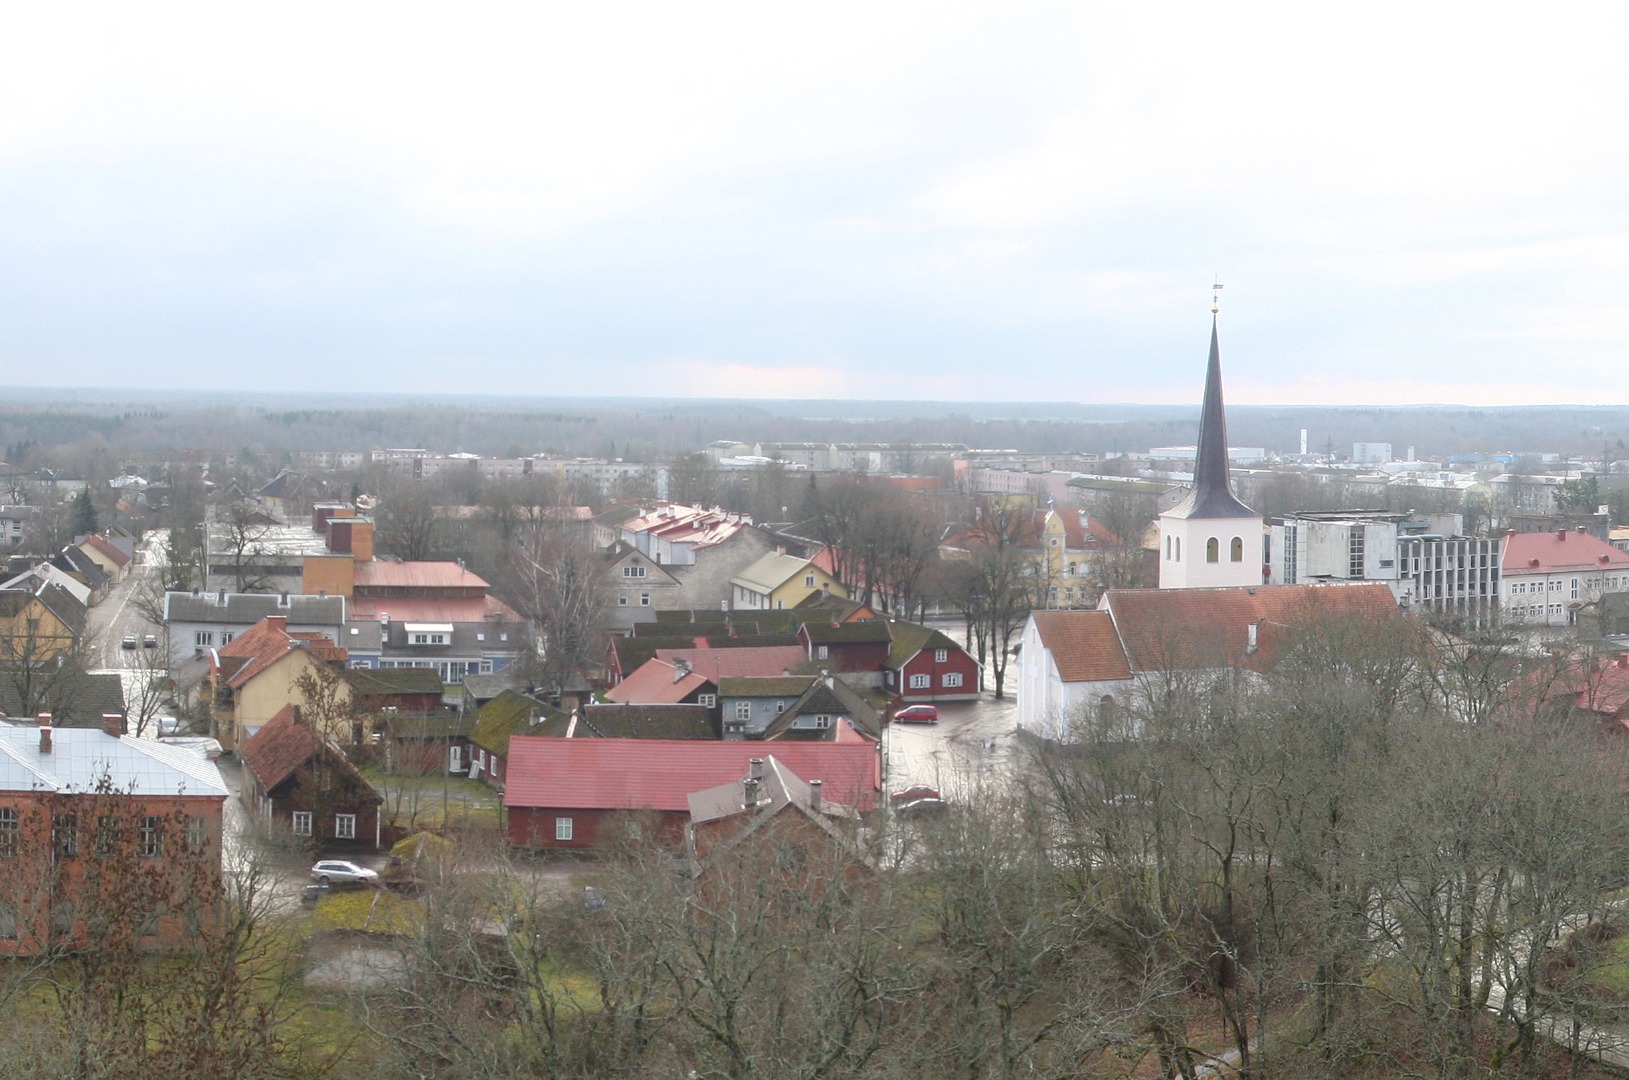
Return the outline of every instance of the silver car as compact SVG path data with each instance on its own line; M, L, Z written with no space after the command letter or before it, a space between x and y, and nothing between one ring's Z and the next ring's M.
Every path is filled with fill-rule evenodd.
M325 860L317 862L312 868L311 873L312 879L321 884L344 883L377 884L378 874L373 870L362 867L352 862L339 860Z

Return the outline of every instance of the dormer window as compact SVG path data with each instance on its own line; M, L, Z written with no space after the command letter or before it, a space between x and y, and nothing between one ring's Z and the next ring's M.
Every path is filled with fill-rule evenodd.
M453 630L451 624L423 624L409 623L404 626L407 642L415 646L433 646L450 644Z

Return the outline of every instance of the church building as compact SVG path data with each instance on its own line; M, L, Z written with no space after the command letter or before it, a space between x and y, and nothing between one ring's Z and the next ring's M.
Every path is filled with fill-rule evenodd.
M1238 500L1231 482L1221 380L1218 335L1213 306L1213 326L1200 425L1193 487L1187 498L1159 516L1160 543L1159 584L1160 589L1232 587L1262 585L1263 545L1262 517Z

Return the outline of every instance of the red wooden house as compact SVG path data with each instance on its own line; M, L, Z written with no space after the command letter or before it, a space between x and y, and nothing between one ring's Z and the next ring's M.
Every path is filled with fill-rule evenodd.
M504 794L509 842L517 846L553 850L584 850L600 846L607 822L631 813L654 813L661 835L678 844L689 819L690 794L744 779L750 772L752 759L765 757L765 746L753 743L630 739L559 739L515 735L509 742L508 780ZM772 753L799 777L822 781L823 797L862 812L873 809L882 785L878 744L867 742L792 742L776 744Z
M890 628L893 635L884 678L884 689L907 702L932 702L979 699L982 673L976 660L954 641L940 631L910 623L891 623Z

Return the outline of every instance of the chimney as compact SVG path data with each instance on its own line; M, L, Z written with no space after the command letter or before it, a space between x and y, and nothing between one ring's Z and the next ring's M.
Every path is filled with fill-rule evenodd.
M302 707L297 705L291 706L292 722L296 725L300 725L304 723Z
M1621 654L1616 661L1617 666L1621 669L1629 669L1629 654Z
M39 750L41 754L50 754L52 750L52 717L50 713L39 713L38 717L39 733L40 737Z
M809 800L809 806L811 810L818 811L822 810L822 791L823 783L820 779L810 780L809 787L810 791Z
M743 784L744 794L744 808L750 809L757 806L758 798L759 779L750 776L745 779Z
M1557 531L1557 540L1564 542L1567 538L1567 532L1564 528Z
M1247 644L1246 655L1252 655L1257 651L1258 645L1258 639L1259 623L1249 623L1247 626Z
M764 758L752 758L749 762L749 777L755 782L760 781L763 775Z
M125 733L125 718L119 713L103 713L102 718L102 728L105 733L117 739Z

